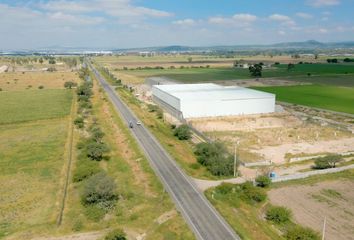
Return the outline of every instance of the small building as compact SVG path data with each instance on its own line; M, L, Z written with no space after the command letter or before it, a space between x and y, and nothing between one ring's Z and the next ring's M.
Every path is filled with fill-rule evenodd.
M251 114L255 114L270 113L275 111L275 96L276 95L252 89L234 86L228 87L210 83L206 84L181 84L159 85L153 85L152 89L153 101L170 113L179 118L191 118L208 117L229 116L233 116Z

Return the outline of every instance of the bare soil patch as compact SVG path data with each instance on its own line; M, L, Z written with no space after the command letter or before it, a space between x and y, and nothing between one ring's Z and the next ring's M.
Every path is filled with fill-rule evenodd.
M307 185L284 187L270 190L268 194L271 203L275 205L283 206L291 209L294 215L295 221L301 225L310 227L319 232L322 231L323 222L325 217L327 218L326 233L326 239L337 240L354 240L354 181L331 181L329 182L323 182L308 186Z

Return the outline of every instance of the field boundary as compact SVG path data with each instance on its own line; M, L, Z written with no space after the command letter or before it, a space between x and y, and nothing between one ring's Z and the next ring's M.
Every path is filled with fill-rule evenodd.
M71 112L69 119L69 132L68 130L69 135L68 137L69 139L68 154L66 174L64 185L63 194L61 202L61 206L60 208L58 217L56 222L57 226L60 226L62 222L65 205L66 200L70 176L72 160L73 145L74 131L73 121L75 113L76 103L76 97L73 97L73 101L72 105Z
M289 106L298 106L310 109L313 109L330 113L335 114L342 115L342 116L354 118L354 114L353 114L342 112L335 111L326 109L320 108L304 105L291 103L287 102L279 101L277 100L276 102L282 105Z

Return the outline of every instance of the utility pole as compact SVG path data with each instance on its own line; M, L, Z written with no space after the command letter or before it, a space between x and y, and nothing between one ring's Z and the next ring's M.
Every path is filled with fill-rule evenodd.
M239 142L238 140L235 144L234 149L234 177L236 177L237 170L236 165L237 167L237 146L239 143Z
M325 235L326 221L326 216L324 219L323 227L322 236L322 240L325 240Z

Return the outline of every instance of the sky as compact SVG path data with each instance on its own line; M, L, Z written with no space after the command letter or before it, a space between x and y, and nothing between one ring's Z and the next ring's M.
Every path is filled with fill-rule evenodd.
M62 47L110 49L176 45L198 46L261 44L313 40L324 42L354 41L354 0L75 0L0 0L0 50L38 49L58 46Z

